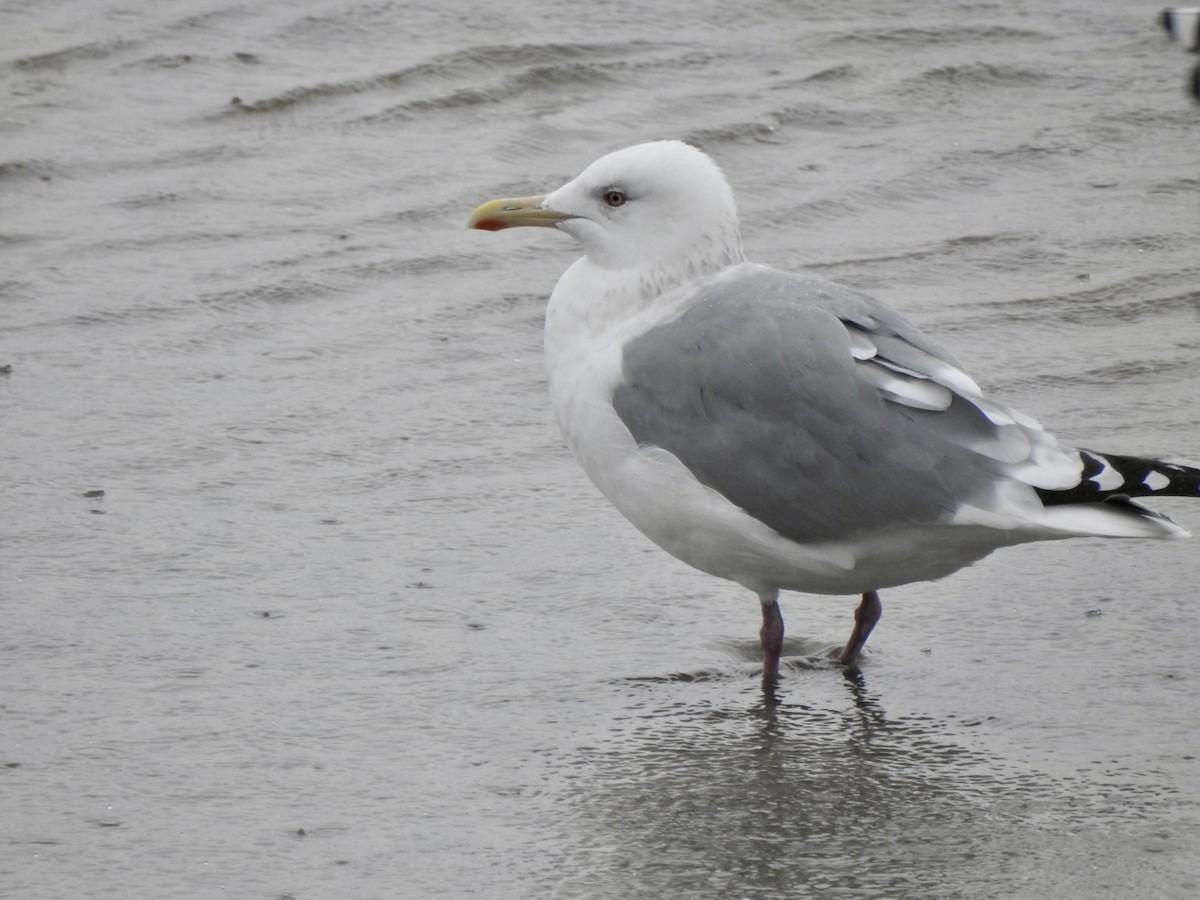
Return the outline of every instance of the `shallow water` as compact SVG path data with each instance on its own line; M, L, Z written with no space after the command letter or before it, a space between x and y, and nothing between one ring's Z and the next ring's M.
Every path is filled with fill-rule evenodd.
M1187 897L1200 889L1197 552L1194 544L1082 541L1007 550L943 582L892 590L857 681L826 661L850 630L852 600L785 597L791 665L775 697L764 697L754 673L758 612L752 595L684 568L636 535L577 472L552 424L539 354L544 298L575 251L561 235L464 232L465 215L484 198L552 189L602 152L649 138L686 137L716 156L737 190L751 258L853 284L888 299L955 349L982 385L1085 447L1197 459L1196 370L1200 328L1195 107L1181 91L1188 63L1145 11L1114 2L1037 4L660 4L636 15L619 3L436 4L194 1L167 5L45 0L0 8L0 366L0 658L0 892L15 896L486 897ZM1158 507L1196 531L1200 509L1173 499Z

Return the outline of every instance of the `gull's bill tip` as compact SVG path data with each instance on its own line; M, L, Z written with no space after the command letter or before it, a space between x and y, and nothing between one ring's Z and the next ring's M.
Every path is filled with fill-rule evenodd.
M552 227L570 216L557 211L542 208L541 205L545 199L544 195L522 198L506 198L491 200L480 205L472 212L467 224L467 228L491 231L496 231L511 227L528 226Z

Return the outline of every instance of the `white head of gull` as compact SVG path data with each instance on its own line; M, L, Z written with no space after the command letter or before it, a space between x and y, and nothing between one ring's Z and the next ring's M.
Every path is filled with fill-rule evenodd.
M1200 495L1200 470L1157 461L1064 448L1030 418L987 398L949 352L881 302L845 287L744 262L733 195L719 167L702 151L676 140L629 146L596 161L574 180L545 196L490 201L474 210L469 227L492 231L517 226L551 226L577 239L585 253L561 277L550 298L544 339L552 402L565 439L586 473L609 500L653 542L697 569L742 584L760 597L764 676L778 677L784 627L778 601L779 590L862 596L840 661L853 666L881 613L879 589L948 575L1001 547L1023 542L1083 536L1173 538L1188 532L1130 499L1150 495Z

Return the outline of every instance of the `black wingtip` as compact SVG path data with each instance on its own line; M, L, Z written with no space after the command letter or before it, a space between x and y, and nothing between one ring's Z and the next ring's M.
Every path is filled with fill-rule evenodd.
M1044 505L1095 502L1143 497L1162 496L1200 497L1200 469L1166 462L1156 459L1110 454L1102 454L1092 451L1080 450L1081 469L1079 482L1072 487L1060 490L1036 489Z

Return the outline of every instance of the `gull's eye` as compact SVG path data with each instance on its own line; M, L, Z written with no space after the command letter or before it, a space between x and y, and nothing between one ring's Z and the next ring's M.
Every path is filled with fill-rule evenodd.
M604 192L602 196L603 202L611 208L617 208L625 204L627 200L626 194L622 191L617 189L609 189Z

